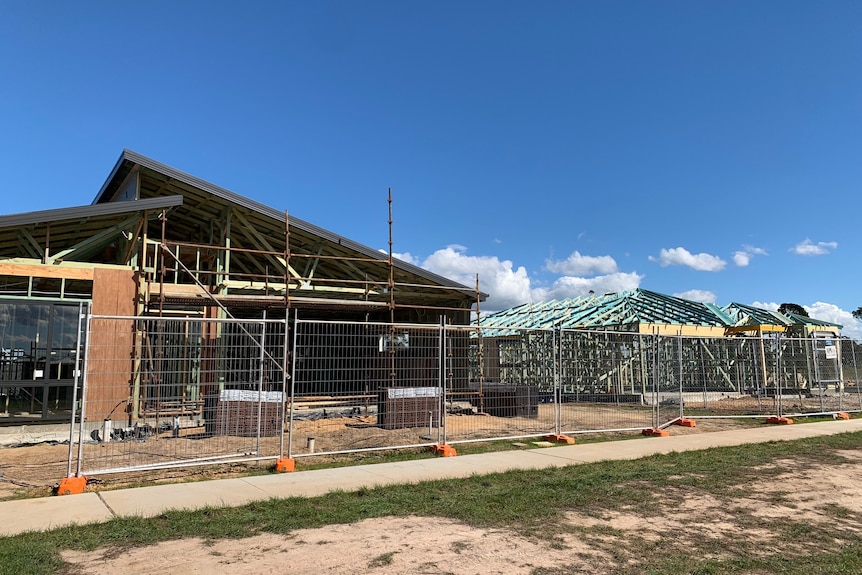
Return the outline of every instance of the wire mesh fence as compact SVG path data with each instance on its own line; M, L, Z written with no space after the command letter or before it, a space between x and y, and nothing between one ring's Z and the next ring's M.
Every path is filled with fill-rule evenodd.
M193 318L87 316L80 408L72 425L69 469L75 458L77 475L229 462L298 457L555 435L660 429L681 418L731 418L833 414L842 411L862 411L859 365L862 347L852 339L828 337L790 338L783 334L715 338L606 331L455 326L444 324L404 324L302 320L224 320Z
M656 342L653 337L627 333L563 330L560 334L560 384L561 432L567 434L599 430L604 431L617 431L648 428L656 426L657 399L655 381L655 367Z
M469 328L449 327L446 331L446 353L450 375L448 392L446 438L451 443L492 439L533 437L557 433L559 414L556 393L556 335L552 330L530 329L497 330L486 333L474 327ZM467 353L460 352L466 346ZM459 362L452 358L463 358Z
M318 454L436 444L441 440L444 412L443 357L441 353L441 331L438 326L329 322L296 320L293 360L292 390L289 420L289 457L297 457Z
M832 414L842 411L859 410L857 386L854 379L847 379L850 374L856 375L854 352L858 345L854 340L828 337L792 338L778 332L760 337L738 337L709 340L697 339L685 341L690 353L691 371L700 372L690 379L689 393L701 385L703 398L700 402L696 394L683 394L687 415L694 417L734 417L774 414L778 416Z
M284 370L286 352L284 322L216 320L212 319L90 316L81 406L71 437L77 437L77 474L92 474L229 461L262 459L279 456L286 400Z

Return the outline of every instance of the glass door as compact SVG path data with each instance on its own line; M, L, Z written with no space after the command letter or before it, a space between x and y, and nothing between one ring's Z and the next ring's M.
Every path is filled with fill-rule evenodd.
M0 304L0 424L7 423L40 420L67 420L71 417L73 389L78 349L78 320L82 304L9 300L2 300Z

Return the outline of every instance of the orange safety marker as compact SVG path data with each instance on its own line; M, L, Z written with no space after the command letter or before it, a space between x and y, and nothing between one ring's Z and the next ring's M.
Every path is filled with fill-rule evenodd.
M295 460L292 458L278 458L275 467L275 471L280 473L291 472L295 472Z
M570 437L566 435L558 434L551 434L543 436L543 440L551 442L560 443L564 443L570 445L576 444L574 438Z
M87 484L87 478L83 475L78 477L67 477L61 480L56 489L56 495L60 496L63 495L79 494L84 492Z
M850 415L848 413L844 412L838 412L834 415L835 419L849 420L850 419Z
M672 422L673 424L685 427L692 427L690 428L696 427L696 423L694 420L681 417Z
M650 428L642 430L642 435L646 436L661 437L666 437L671 434L667 431L662 429L656 428Z
M457 456L457 452L452 446L445 444L439 444L431 447L432 451L439 455L443 457L452 457Z
M791 418L775 416L771 416L766 419L766 424L782 424L787 425L795 423Z

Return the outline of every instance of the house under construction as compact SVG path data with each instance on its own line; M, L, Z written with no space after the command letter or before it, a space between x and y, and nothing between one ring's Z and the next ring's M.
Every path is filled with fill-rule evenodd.
M721 307L642 289L524 305L485 316L477 322L483 342L483 373L489 380L545 387L558 376L565 396L599 400L603 397L642 397L654 387L659 391L710 392L734 394L767 394L779 384L783 389L800 390L822 385L837 387L841 385L839 338L841 325L801 316L782 314L736 303Z
M389 254L374 249L125 149L90 205L0 216L0 423L69 418L77 355L81 354L80 318L87 309L96 316L172 318L293 318L379 322L438 323L443 316L452 324L469 324L471 307L486 296L475 287L467 287L392 257L392 196L389 200ZM128 358L120 371L137 369L147 348L138 332L120 336L93 330L88 344L127 350L112 356ZM91 394L99 396L99 374L91 373ZM197 338L221 339L223 333L199 333ZM119 401L133 392L128 389L113 392ZM93 419L107 416L103 413L92 413Z

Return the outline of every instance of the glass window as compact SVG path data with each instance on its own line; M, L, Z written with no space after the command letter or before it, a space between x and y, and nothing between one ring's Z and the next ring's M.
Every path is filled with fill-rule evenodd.
M6 300L0 302L0 423L40 419L68 419L71 414L72 387L74 383L77 348L79 304Z

